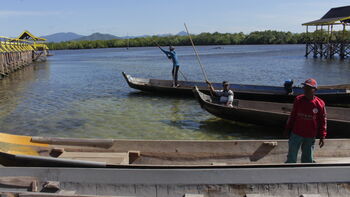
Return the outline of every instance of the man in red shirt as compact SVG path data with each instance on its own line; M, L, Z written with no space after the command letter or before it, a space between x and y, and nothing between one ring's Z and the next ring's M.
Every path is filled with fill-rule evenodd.
M316 137L320 137L319 145L321 149L324 144L324 140L327 133L326 128L326 112L325 105L324 101L314 95L317 88L317 83L315 79L310 78L303 83L304 87L304 94L297 96L294 102L293 109L288 120L285 131L285 136L289 136L289 147L287 159L286 163L296 163L297 159L298 152L301 146L302 153L301 158L301 163L314 163L313 156L314 146Z

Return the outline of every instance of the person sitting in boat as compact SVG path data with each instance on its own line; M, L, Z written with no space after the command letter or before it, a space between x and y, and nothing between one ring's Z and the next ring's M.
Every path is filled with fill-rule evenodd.
M286 80L284 83L284 88L286 92L287 95L292 95L293 93L293 84L294 82L291 78L290 80Z
M301 158L301 163L314 163L313 157L315 138L318 137L320 138L319 143L321 149L324 145L324 140L327 133L326 114L325 104L323 100L314 95L317 88L317 83L315 79L311 78L302 83L304 90L304 94L297 96L295 99L292 111L287 122L286 129L285 127L284 135L289 138L289 148L286 163L296 163L299 149L301 148L302 153Z
M223 81L222 86L223 84L223 90L215 90L212 84L208 81L205 82L208 84L208 85L212 95L219 97L219 101L220 103L230 107L233 107L232 102L233 104L234 95L233 91L229 88L230 86L228 82L227 81Z
M173 46L169 46L169 51L167 51L163 49L159 46L160 50L168 57L168 59L172 60L173 64L172 74L173 80L173 87L177 87L179 86L178 81L178 77L179 65L180 67L177 55Z

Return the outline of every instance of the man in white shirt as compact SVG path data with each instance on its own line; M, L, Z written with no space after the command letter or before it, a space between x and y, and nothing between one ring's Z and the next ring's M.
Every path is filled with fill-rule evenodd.
M232 103L234 98L234 94L232 90L230 90L230 86L228 82L227 81L223 81L223 90L215 90L212 85L209 81L206 81L206 82L208 85L212 94L213 95L219 97L219 103L223 104L229 107L233 107Z

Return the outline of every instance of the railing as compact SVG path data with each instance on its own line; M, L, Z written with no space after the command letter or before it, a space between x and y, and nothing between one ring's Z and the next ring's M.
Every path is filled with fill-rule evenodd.
M16 39L0 36L0 79L22 68L31 64L32 62L37 60L42 57L44 58L47 56L48 48L45 43L38 43L33 41L27 40Z

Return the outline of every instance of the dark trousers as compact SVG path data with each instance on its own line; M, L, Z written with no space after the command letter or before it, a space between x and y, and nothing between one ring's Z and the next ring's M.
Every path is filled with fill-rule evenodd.
M297 158L300 147L301 147L302 154L301 157L301 162L304 163L313 163L313 156L314 150L315 138L306 138L293 133L292 131L288 142L289 146L289 147L286 164L287 163L295 163L297 162Z
M178 76L179 66L173 66L172 72L173 80L173 85L178 85Z

